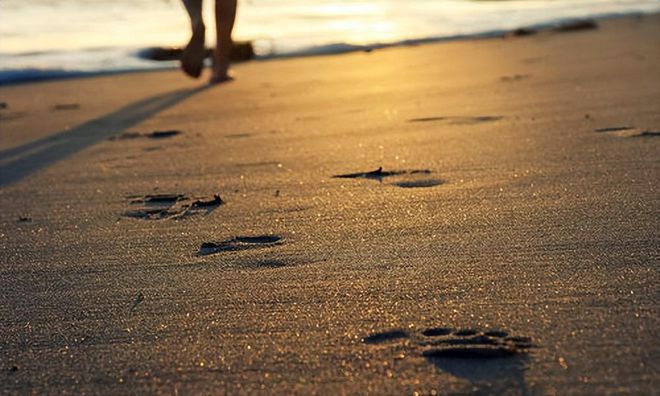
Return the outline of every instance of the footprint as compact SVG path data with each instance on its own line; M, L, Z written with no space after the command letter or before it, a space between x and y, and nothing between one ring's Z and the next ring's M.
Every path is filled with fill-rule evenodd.
M136 197L129 203L134 204L156 204L160 205L167 204L171 205L179 201L185 200L188 198L182 194L151 194L139 197Z
M179 220L190 216L197 215L208 214L224 203L219 195L215 195L211 198L203 198L195 200L191 203L180 203L190 201L190 198L182 194L152 194L154 195L135 196L129 197L131 205L143 205L138 209L129 210L123 213L123 217L135 218L145 220L157 220L172 219Z
M342 174L331 176L335 178L366 179L375 180L382 182L384 178L392 177L396 180L389 184L391 185L403 188L425 188L432 187L444 184L444 180L423 177L433 172L427 169L407 170L403 170L383 171L382 167L377 168L379 169L373 171Z
M536 347L529 336L510 336L508 332L500 329L482 330L474 328L456 329L445 327L425 328L413 334L399 328L371 334L361 339L364 344L385 344L391 347L392 351L401 352L401 348L408 349L407 355L418 355L442 371L458 377L468 379L474 386L486 381L488 389L517 387L521 390L526 390L524 375L530 350Z
M382 179L388 177L408 174L409 175L430 174L432 171L424 169L418 170L405 170L383 171L383 167L379 167L379 168L373 171L367 172L361 172L344 174L334 175L331 177L336 178L347 178L354 179L361 178L377 180L382 181Z
M241 236L235 237L219 242L206 242L201 245L197 255L202 256L224 252L239 251L265 248L280 245L281 243L282 237L275 235L261 235L259 236Z
M177 135L182 134L182 132L178 130L163 130L159 131L155 131L142 135L148 138L155 139L169 138Z
M152 132L147 133L133 132L125 132L117 136L110 137L108 140L114 141L115 140L122 140L143 138L154 139L159 139L170 138L181 134L184 132L177 130L157 130Z
M428 122L445 121L453 125L467 125L476 124L501 120L504 117L498 116L439 116L437 117L428 117L416 118L408 119L407 122L415 123L420 122Z
M530 348L534 347L530 337L512 337L505 331L497 330L482 331L474 328L452 330L447 328L439 328L435 329L428 329L422 332L423 338L418 342L423 348L422 355L428 358L455 358L472 359L504 357L527 353Z
M383 167L379 167L379 168L373 171L365 172L360 172L344 174L333 175L332 178L352 178L350 179L361 178L382 180L382 178L401 174L406 171L383 171Z

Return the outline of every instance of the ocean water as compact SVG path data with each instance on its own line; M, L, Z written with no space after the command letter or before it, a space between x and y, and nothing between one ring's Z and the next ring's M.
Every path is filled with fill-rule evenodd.
M612 16L624 14L660 12L660 0L260 0L240 0L234 37L239 40L253 40L259 57L288 56L336 52L407 41L466 36L509 30L519 27L550 24L569 19ZM182 46L190 36L187 16L180 0L0 0L0 84L4 83L89 74L176 67L176 63L149 61L136 56L140 49L155 46ZM205 15L208 32L214 31L213 1L205 0Z

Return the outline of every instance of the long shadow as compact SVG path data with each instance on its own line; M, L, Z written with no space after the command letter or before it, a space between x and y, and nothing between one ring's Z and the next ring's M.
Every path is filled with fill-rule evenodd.
M9 149L0 151L0 187L4 187L21 180L39 170L64 159L98 142L106 139L178 103L191 96L207 89L209 86L202 86L197 88L178 90L157 95L129 104L111 113L87 122L71 129L62 130L42 139Z

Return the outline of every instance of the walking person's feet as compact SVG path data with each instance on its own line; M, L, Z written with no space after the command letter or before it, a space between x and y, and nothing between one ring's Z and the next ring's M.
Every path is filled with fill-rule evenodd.
M215 0L216 38L216 48L213 55L212 75L210 79L210 84L218 84L232 79L229 73L230 56L232 49L232 32L236 14L237 0ZM183 51L181 58L181 69L191 77L198 78L201 74L204 66L205 50L205 27L202 12L202 0L182 0L191 20L192 34L191 39Z
M194 78L198 78L200 76L203 69L203 64L205 56L205 49L204 45L205 39L205 27L202 22L193 28L192 36L188 44L183 51L181 58L181 68L186 74Z
M215 71L209 81L209 84L213 85L215 84L219 84L224 82L228 82L234 80L233 74L229 72L221 73L216 74Z
M211 84L217 84L233 80L233 77L229 69L229 65L228 54L218 54L217 49L214 53L212 71L212 75L209 82Z

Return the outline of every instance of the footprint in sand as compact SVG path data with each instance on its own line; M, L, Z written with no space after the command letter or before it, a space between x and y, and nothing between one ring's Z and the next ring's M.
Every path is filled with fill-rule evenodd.
M384 171L382 167L380 167L374 171L364 172L360 172L344 174L340 174L332 176L334 178L345 178L356 179L360 178L377 180L381 182L383 178L394 176L409 174L429 174L432 172L429 170L404 170Z
M437 186L443 184L444 180L426 177L433 172L427 169L407 170L400 170L384 171L382 167L380 167L373 171L333 175L332 178L364 179L375 180L382 182L384 178L388 178L393 177L394 181L391 185L397 186L403 188L425 188Z
M434 328L425 330L422 334L426 337L420 344L425 346L423 356L431 359L450 358L473 359L501 358L526 353L533 345L530 337L510 337L507 332L498 330L484 331L473 329L454 330L446 328Z
M130 202L132 204L151 204L164 205L166 204L171 205L179 201L182 201L187 199L186 195L180 194L149 194L144 196L130 197L132 198Z
M219 253L258 249L266 248L281 245L282 243L282 237L275 235L262 235L258 236L238 236L218 242L206 242L201 245L197 255L202 256ZM272 267L277 266L283 266L285 265L276 264L280 262L270 260L272 265L259 265L262 266L268 266Z
M660 136L660 131L652 130L644 130L637 128L633 126L623 125L625 126L618 126L598 128L594 130L596 132L610 135L620 137L632 138L639 137L656 137Z
M438 116L434 117L429 117L415 118L409 119L406 121L412 123L425 122L446 122L452 125L470 125L497 121L502 119L504 117L498 116Z
M113 141L116 140L122 140L143 138L152 139L161 139L170 138L181 134L184 132L177 130L157 130L152 132L147 133L133 132L125 132L117 136L110 137L109 140Z
M403 354L421 356L441 370L457 377L464 378L475 384L487 381L489 389L514 387L526 390L524 375L530 350L536 347L529 336L512 336L505 330L456 329L445 327L434 327L415 332L397 329L374 333L361 339L364 344L390 347L398 352L408 349L408 353Z
M529 349L535 347L530 337L511 336L505 331L501 330L457 329L442 327L424 329L418 333L410 333L404 330L398 329L375 333L363 338L362 342L368 344L378 344L403 339L410 339L413 346L424 356L428 358L450 358L473 359L500 358L528 353Z
M135 218L145 220L160 220L171 219L178 220L195 215L207 215L225 202L217 194L210 198L201 198L188 203L191 199L182 194L152 194L154 195L135 196L129 197L131 205L141 205L141 208L129 210L123 213L123 217Z

